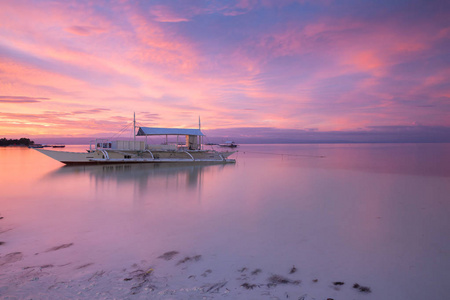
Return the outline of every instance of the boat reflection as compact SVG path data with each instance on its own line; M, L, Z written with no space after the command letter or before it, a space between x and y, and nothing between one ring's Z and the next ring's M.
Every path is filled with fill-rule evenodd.
M88 179L91 186L93 183L97 189L108 186L109 189L113 183L122 189L128 186L134 186L133 191L137 188L140 192L144 193L148 191L154 192L162 189L168 190L189 189L196 189L200 187L205 175L213 175L227 168L233 168L235 164L212 164L208 163L202 164L191 164L166 163L162 164L128 164L106 165L84 166L64 166L46 175L54 180L60 180L65 181L65 184L72 183L76 180L79 182Z

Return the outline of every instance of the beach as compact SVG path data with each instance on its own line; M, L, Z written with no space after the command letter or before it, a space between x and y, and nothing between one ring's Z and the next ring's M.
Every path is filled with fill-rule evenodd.
M448 196L450 188L449 144L387 144L311 145L240 145L234 165L153 165L149 164L65 167L31 149L10 147L0 149L1 180L0 243L0 299L364 299L445 299L450 291L446 284L450 267L450 240L447 234L450 229Z

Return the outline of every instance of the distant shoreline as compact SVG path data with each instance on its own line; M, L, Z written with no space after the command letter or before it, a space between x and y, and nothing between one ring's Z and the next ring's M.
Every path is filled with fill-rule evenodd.
M34 141L31 140L27 138L13 139L0 138L0 146L5 147L12 146L27 147L34 144Z
M275 142L235 142L239 145L295 145L306 144L304 145L311 144L311 145L318 144L334 144L332 145L339 144L449 144L449 141L419 141L421 142L416 141L394 142L390 141L370 142L346 141L341 141L307 142L279 142L273 141ZM89 146L89 143L72 142L65 139L65 145L78 145ZM215 146L213 145L209 145L203 144L207 147L210 146ZM46 144L43 141L42 144ZM47 140L42 140L45 141Z

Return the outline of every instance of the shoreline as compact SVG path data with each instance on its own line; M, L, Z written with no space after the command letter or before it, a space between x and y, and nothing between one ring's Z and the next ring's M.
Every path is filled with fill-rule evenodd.
M325 281L318 278L307 278L296 272L301 268L294 265L283 273L275 273L258 268L243 266L229 273L223 273L210 266L211 257L204 257L200 254L188 255L175 251L169 251L147 261L142 260L122 268L110 268L91 262L82 264L73 262L67 257L67 264L53 264L52 254L61 253L72 247L77 247L74 243L57 245L33 256L45 256L46 264L30 265L26 262L34 258L19 252L13 252L0 257L0 265L2 269L0 276L2 283L0 290L1 297L10 299L31 297L35 299L60 299L67 298L90 299L108 299L112 298L131 299L235 299L318 299L313 291L321 290L321 294L327 294L326 299L337 299L340 293L344 291L344 298L350 291L355 299L370 294L372 288L355 283L348 283L341 281Z
M82 262L71 261L70 250L76 250L78 242L62 243L33 254L15 249L5 254L4 250L8 248L8 239L3 239L6 232L11 240L14 236L14 228L5 229L5 217L0 215L1 228L0 235L0 299L65 299L69 298L86 299L150 299L250 299L283 299L287 298L307 300L318 299L314 292L322 291L318 294L327 294L326 299L333 300L341 292L347 294L350 290L354 298L372 293L372 288L355 283L346 283L342 281L328 281L318 278L308 278L299 271L302 267L294 265L284 272L272 272L247 264L231 269L222 262L217 263L217 255L190 254L173 250L120 267L113 267L89 260Z

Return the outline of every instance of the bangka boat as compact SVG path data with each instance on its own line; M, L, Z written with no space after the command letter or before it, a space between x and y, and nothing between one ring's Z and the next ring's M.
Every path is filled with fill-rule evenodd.
M35 150L65 164L70 165L101 164L134 163L224 163L234 163L236 160L227 158L236 151L220 151L203 149L202 144L202 139L204 136L200 129L200 124L198 129L170 128L138 127L137 135L136 132L135 119L134 122L134 140L130 141L122 140L114 140L98 139L91 141L89 150L86 152L71 152L40 149ZM147 144L147 136L165 136L165 141L161 144ZM176 143L168 143L168 136L177 136ZM136 136L145 137L145 141L136 141ZM184 142L179 142L179 136L185 137Z

